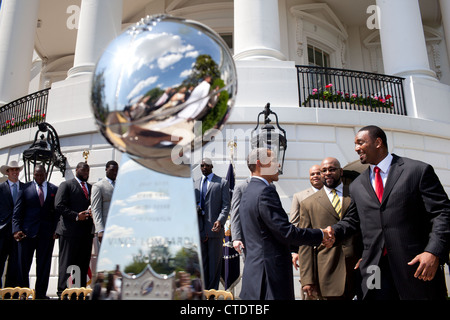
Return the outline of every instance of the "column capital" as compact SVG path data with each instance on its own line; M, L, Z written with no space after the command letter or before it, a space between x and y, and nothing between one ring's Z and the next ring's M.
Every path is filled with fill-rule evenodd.
M110 41L120 34L122 22L122 10L123 0L82 0L81 5L78 31L75 51L74 66L67 72L68 78L93 72L97 61Z
M385 73L400 76L414 76L414 75L436 80L436 74L430 68L419 4L418 0L375 0L379 10L380 28L380 34L381 44ZM403 13L400 16L399 12Z

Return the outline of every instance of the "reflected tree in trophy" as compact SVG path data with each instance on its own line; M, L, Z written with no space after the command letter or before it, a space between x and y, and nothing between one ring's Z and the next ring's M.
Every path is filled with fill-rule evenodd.
M111 42L98 62L94 73L91 97L93 110L99 129L108 142L123 153L122 160L99 254L96 278L107 278L106 273L113 273L119 280L120 299L201 299L203 288L200 245L195 198L191 170L194 151L199 150L224 126L233 106L237 89L236 71L233 59L224 41L212 30L197 22L165 15L147 16Z

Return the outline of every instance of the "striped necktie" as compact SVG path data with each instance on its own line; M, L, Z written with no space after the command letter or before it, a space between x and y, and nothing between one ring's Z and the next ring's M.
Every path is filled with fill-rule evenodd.
M332 199L332 204L337 214L338 214L340 218L342 213L342 208L341 204L340 199L335 189L332 189L333 198Z
M41 207L43 206L45 201L44 196L43 188L42 184L37 186L39 187L38 191L38 195L40 202Z
M86 199L89 199L89 194L85 184L85 182L81 182L82 188L85 195Z

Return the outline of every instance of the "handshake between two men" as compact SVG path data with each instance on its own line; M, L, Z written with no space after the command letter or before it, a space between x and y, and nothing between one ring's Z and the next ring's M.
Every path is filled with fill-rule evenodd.
M332 226L328 226L327 228L321 230L323 233L323 237L322 244L327 248L331 248L333 245L336 239L335 238L334 230L330 227Z

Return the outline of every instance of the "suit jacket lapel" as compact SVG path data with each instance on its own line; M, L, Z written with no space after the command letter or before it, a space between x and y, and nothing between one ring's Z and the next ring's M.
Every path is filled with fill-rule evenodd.
M386 182L384 189L382 200L382 204L384 202L389 195L392 190L394 185L395 185L403 171L403 160L399 157L397 155L393 154L393 159L391 164Z
M322 189L318 191L318 198L317 202L329 213L339 220L339 216L331 203L328 197L324 188L322 188Z
M361 182L362 184L366 189L373 201L379 202L379 201L376 194L371 182L370 177L370 167L368 167L361 175Z
M212 187L212 184L216 182L216 176L214 173L213 175L209 183L208 182L207 191L205 195L205 199L208 195L208 194L210 191Z
M349 195L349 187L346 185L344 185L343 190L342 213L342 217L344 217L351 202L351 199Z

